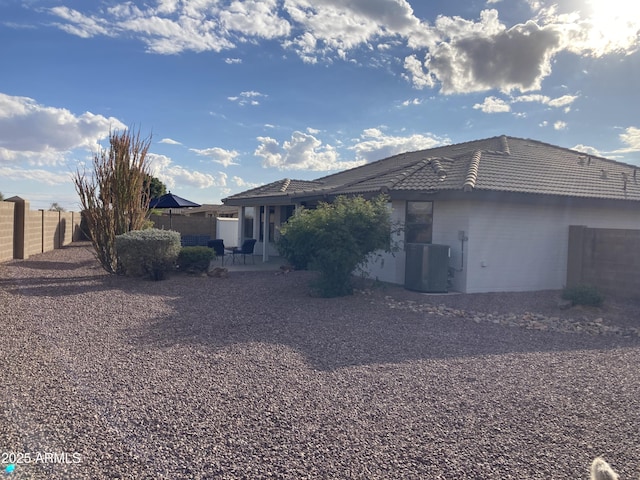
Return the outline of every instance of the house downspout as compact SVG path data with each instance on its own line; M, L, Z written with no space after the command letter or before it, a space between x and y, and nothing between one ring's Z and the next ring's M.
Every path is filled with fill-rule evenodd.
M458 269L454 269L459 272L465 271L464 270L464 248L465 244L468 240L468 236L467 236L465 231L461 230L458 233L458 239L460 240L461 244L461 253L460 268Z

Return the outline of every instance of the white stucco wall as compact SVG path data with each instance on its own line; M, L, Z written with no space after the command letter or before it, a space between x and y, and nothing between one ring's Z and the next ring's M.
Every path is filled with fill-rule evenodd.
M600 208L580 206L554 206L547 204L523 203L475 202L470 207L467 276L465 291L469 293L500 291L530 291L563 288L566 281L568 238L569 225L585 225L590 227L619 228L638 228L640 224L640 212L626 209Z
M566 281L568 235L569 225L584 225L594 228L640 228L640 210L583 206L553 206L548 203L480 201L474 200L450 200L434 202L434 212L433 243L449 245L451 249L450 267L454 269L453 290L469 293L508 291L530 291L563 288ZM384 262L369 263L366 269L370 278L404 285L405 261L404 248L399 253L382 255ZM392 204L392 217L395 222L404 222L406 202L395 200ZM463 232L468 240L464 242L464 257L459 232ZM404 240L401 235L397 240Z
M440 202L434 202L432 243L448 245L450 249L451 256L449 260L449 265L453 270L452 289L456 291L464 291L466 283L466 278L467 274L466 267L468 263L468 241L462 242L459 235L461 231L467 239L469 235L469 220L471 204L467 201L444 201Z
M362 267L369 278L391 283L404 284L405 266L405 255L403 247L404 237L404 233L400 232L392 237L392 243L399 246L399 251L390 253L379 251L370 256L368 262ZM393 201L390 206L391 216L391 221L394 228L405 221L406 201Z

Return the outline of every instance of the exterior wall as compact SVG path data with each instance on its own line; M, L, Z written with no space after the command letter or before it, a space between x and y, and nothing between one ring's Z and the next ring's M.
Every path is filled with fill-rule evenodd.
M43 252L58 248L61 246L59 229L60 225L60 214L56 211L41 211L42 219L41 226L42 224L42 234L41 236L42 240L41 251Z
M469 221L469 252L467 270L467 282L463 292L529 291L564 288L567 269L569 224L583 224L595 227L622 228L632 228L640 225L640 212L632 209L596 207L576 202L566 204L498 202L485 201L472 203Z
M14 197L0 203L0 261L14 259L25 259L32 255L37 254L67 245L81 238L80 224L81 216L78 212L64 212L37 210L30 210L28 201L18 197Z
M212 239L216 239L216 219L213 217L199 217L176 214L171 216L167 215L150 215L150 220L153 221L155 228L177 231L182 235L207 235Z
M14 253L13 233L14 227L14 215L15 203L0 201L0 262L13 259Z
M638 298L640 294L640 242L640 230L604 229L597 229L580 226L571 226L569 230L569 257L567 273L567 286L574 286L582 284L595 286L607 294L623 297Z
M400 246L399 251L392 253L387 253L382 251L376 252L370 256L367 262L363 267L364 271L369 278L375 279L386 282L398 284L404 284L405 268L404 236L404 232L400 232L392 238L392 243ZM405 219L406 201L392 201L390 205L392 225L404 224Z
M42 211L36 210L29 210L26 214L25 237L25 258L27 258L31 255L38 254L44 252L43 245L43 235L42 226L43 222L42 215Z
M60 212L59 227L58 225L59 243L61 245L67 245L76 239L77 239L80 233L79 224L80 214L73 212ZM77 226L74 224L77 219Z
M469 222L471 203L466 201L453 201L434 202L432 243L448 245L450 249L450 255L449 266L453 273L452 282L452 290L457 291L465 291L467 280L468 250Z
M540 202L522 200L490 201L470 197L469 200L434 200L433 243L449 245L451 249L450 267L453 271L452 290L467 293L510 291L531 291L563 288L566 282L568 255L569 225L586 225L599 228L640 228L640 209L596 206L595 202L585 203L579 201L551 202L548 198ZM365 269L371 278L397 284L404 285L405 261L404 247L394 255L382 254L383 262L369 262ZM402 201L392 201L392 217L395 222L404 223L406 202ZM397 239L402 242L404 238L401 234Z

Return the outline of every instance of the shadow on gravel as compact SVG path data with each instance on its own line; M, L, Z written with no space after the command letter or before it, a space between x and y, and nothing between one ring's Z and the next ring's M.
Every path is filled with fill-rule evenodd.
M25 261L14 261L0 266L0 289L11 294L39 297L73 296L78 305L92 305L96 297L75 298L84 294L109 296L111 292L118 292L119 301L131 295L125 303L131 319L137 312L147 310L150 301L161 302L172 313L128 330L128 341L144 348L189 344L204 346L215 350L248 343L285 346L302 355L314 369L331 370L354 365L396 363L414 360L519 353L613 348L639 345L640 341L616 337L540 332L454 318L447 318L391 308L386 295L405 297L407 292L400 287L387 287L342 298L328 299L311 297L308 285L314 274L310 272L295 272L278 276L271 272L233 272L229 278L190 277L177 274L159 282L108 275L99 266L85 245L80 244L71 256L54 251ZM421 303L439 302L438 298L418 297Z
M160 348L176 345L193 344L219 349L234 345L252 343L284 345L301 354L314 369L332 370L356 365L397 363L415 360L535 352L615 348L640 344L637 340L609 337L534 331L485 323L479 324L464 319L446 318L392 309L385 298L392 290L332 299L312 298L306 286L311 274L307 272L295 272L286 276L253 272L235 275L227 279L194 279L194 287L183 286L173 291L174 298L169 301L175 314L159 319L147 328L130 332L130 341L145 348L152 346ZM164 290L170 287L170 282L162 282ZM252 288L252 277L256 281Z

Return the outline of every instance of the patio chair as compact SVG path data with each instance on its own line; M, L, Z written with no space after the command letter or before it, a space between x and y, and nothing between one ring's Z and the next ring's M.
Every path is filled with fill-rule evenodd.
M243 255L243 263L247 264L246 263L246 255L250 255L254 264L255 264L255 259L253 255L254 248L256 243L256 239L245 239L242 244L240 248L236 247L231 250L233 263L235 263L235 255Z
M207 241L207 246L215 251L216 257L221 259L221 265L224 265L225 248L223 239L215 239Z

